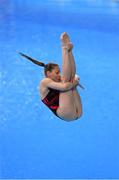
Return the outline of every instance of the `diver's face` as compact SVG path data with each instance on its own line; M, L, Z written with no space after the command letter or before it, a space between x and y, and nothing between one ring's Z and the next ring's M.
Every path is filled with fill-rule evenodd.
M60 70L58 66L57 66L53 68L51 72L49 70L47 73L47 77L48 77L54 81L56 82L60 82L61 80Z

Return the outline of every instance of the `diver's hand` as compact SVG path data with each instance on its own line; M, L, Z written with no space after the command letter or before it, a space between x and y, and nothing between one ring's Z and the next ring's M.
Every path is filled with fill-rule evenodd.
M73 82L74 87L78 86L79 84L79 80L78 80L74 78L72 84Z

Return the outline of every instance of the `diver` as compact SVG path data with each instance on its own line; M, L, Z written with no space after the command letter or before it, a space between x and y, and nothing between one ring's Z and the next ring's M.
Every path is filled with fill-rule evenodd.
M82 115L82 105L80 96L78 92L77 87L78 85L82 88L84 89L82 85L79 82L80 78L76 74L76 67L74 58L72 50L73 49L73 45L70 40L69 35L65 32L63 33L62 33L60 37L62 45L61 44L62 52L62 76L60 73L60 69L58 65L59 64L51 63L45 64L42 62L37 61L22 53L20 53L20 54L34 63L40 66L44 67L44 72L45 76L46 77L41 80L39 88L41 101L58 117L68 122L73 121L79 119Z

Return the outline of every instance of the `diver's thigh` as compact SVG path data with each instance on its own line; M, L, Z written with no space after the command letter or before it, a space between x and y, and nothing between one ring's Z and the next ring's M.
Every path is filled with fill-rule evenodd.
M66 92L60 93L59 102L59 108L57 110L58 117L59 116L62 118L67 119L71 120L69 119L75 119L77 115L76 112L76 110L73 97L72 91L70 91Z
M72 89L71 91L63 92L60 93L59 100L59 107L63 107L63 108L67 109L67 112L69 108L73 108L72 111L74 108L74 99Z
M82 115L82 105L80 96L76 88L75 90L74 88L73 93L74 101L77 112L77 115L80 116Z

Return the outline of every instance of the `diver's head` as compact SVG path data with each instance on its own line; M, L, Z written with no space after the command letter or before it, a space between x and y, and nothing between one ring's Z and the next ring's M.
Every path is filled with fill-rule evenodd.
M58 65L59 64L49 63L47 64L46 64L44 68L44 72L45 76L57 82L59 82L61 79L60 73L60 69Z

